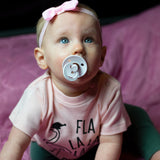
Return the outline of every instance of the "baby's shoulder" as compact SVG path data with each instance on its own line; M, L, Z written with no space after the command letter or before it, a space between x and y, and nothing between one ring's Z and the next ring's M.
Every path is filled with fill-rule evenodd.
M107 89L120 88L120 82L116 79L110 75L106 73L102 72L100 74L99 84L100 84L102 88Z
M24 93L36 94L35 93L35 92L38 93L42 93L42 95L44 91L45 92L49 84L50 86L51 84L51 78L49 74L47 73L49 72L45 72L45 73L36 79L31 82L25 90Z

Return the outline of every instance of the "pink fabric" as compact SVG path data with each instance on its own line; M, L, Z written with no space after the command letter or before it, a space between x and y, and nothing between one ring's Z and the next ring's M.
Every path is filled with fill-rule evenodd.
M160 76L159 72L160 64L160 21L157 19L160 15L160 6L149 10L136 16L114 24L107 26L103 26L103 36L104 44L108 46L107 54L102 70L112 75L118 79L121 83L122 87L122 91L124 102L140 106L148 112L159 132L160 130L160 125L158 120L160 116Z
M116 23L102 27L104 44L108 46L108 51L102 70L109 73L121 81L124 102L139 105L147 111L156 127L160 132L160 125L159 121L160 113L160 82L159 84L160 76L159 72L160 64L160 22L158 18L160 15L160 6L156 7L138 15ZM1 57L0 66L0 100L1 104L0 115L0 151L7 138L11 127L8 117L11 111L18 101L23 91L30 82L43 73L38 67L33 56L33 50L36 46L36 38L34 34L3 38L0 39L0 59ZM126 154L123 160L140 160L137 158ZM29 160L28 149L24 155L23 160Z
M29 83L30 82L42 73L42 72L37 66L33 56L33 50L35 46L36 48L36 39L35 35L21 35L23 36L18 36L6 38L1 38L0 41L0 60L1 58L0 65L0 91L1 89L0 96L1 107L0 112L0 150L1 150L4 143L7 139L11 126L11 124L8 118L9 115L11 111L18 101L22 93L26 87ZM28 156L29 151L27 150L24 155L23 160L29 160Z

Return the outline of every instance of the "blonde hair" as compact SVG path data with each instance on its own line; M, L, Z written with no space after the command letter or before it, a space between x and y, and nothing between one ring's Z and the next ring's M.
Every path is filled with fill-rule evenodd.
M40 34L45 23L46 22L42 16L38 21L37 26L36 24L36 29L37 41L38 46L39 44L39 40ZM98 19L98 16L94 10L88 6L83 4L78 4L77 8L78 7L79 8L83 8L88 10L92 12L94 16Z
M37 26L36 24L36 28L37 42L38 46L39 44L39 40L40 34L45 23L45 21L42 16L38 21Z

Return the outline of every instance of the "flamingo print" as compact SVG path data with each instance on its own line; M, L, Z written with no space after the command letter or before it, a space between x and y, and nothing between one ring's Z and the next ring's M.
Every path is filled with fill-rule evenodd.
M60 136L60 131L61 127L66 126L66 124L61 124L60 122L57 122L53 123L50 129L50 132L51 130L54 134L54 135L51 139L47 140L50 141L47 143L55 143L59 140Z

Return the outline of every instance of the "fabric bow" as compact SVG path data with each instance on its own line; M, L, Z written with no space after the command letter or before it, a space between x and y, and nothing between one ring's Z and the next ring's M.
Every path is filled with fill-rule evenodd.
M53 7L46 10L42 13L43 17L46 21L50 21L53 17L62 13L66 11L70 11L76 9L77 3L78 5L78 0L73 0L65 2L63 4L57 7Z

